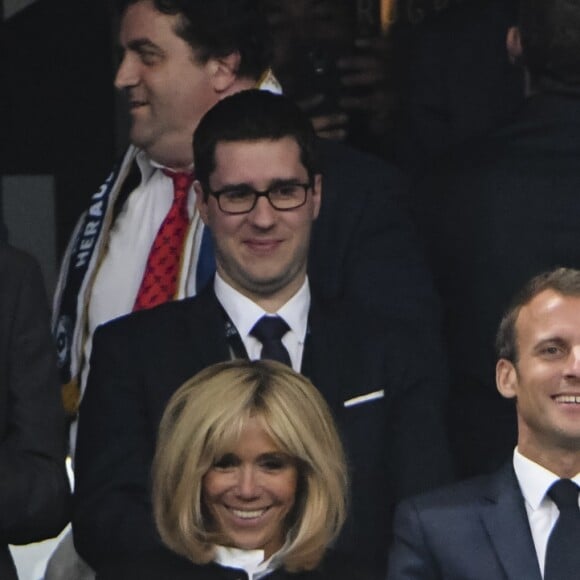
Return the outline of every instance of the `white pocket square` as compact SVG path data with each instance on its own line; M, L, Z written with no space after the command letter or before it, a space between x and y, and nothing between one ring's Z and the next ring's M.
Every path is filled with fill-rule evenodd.
M385 390L381 389L361 395L355 397L344 401L343 406L347 408L380 399L384 397L384 391Z

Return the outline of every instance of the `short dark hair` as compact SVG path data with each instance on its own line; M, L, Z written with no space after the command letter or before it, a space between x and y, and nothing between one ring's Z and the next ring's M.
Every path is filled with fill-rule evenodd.
M499 358L507 359L515 364L518 359L516 324L521 309L528 304L538 295L546 290L552 290L564 296L580 297L580 270L562 267L550 271L544 272L532 278L515 296L500 323L496 338L496 350Z
M254 89L239 92L220 101L201 119L193 137L193 152L196 177L206 192L209 186L209 178L215 169L215 150L218 142L254 141L263 140L277 140L287 137L295 138L300 150L300 158L311 180L318 171L316 135L309 119L296 104L284 96L261 90Z
M530 73L534 87L543 90L554 90L580 87L580 0L520 0L519 25L523 51L523 61Z
M240 77L259 79L271 62L271 46L265 14L261 0L151 0L155 9L164 14L179 16L180 23L174 32L189 44L200 62L205 63L211 58L221 58L236 52L240 54L240 65L237 72ZM146 0L117 0L117 7L122 14L128 6Z

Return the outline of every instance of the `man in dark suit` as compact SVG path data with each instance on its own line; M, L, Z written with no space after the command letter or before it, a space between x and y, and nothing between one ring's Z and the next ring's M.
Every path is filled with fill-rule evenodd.
M122 58L114 83L126 94L131 118L130 146L122 162L93 196L88 209L79 221L64 258L55 301L54 327L58 340L61 378L66 387L68 408L73 416L87 375L92 336L96 326L133 310L153 244L175 196L171 178L163 170L192 171L191 137L204 113L223 97L248 88L281 91L269 68L268 30L258 3L252 0L118 0L122 7L119 34ZM404 184L395 168L337 143L324 143L321 168L327 179L325 204L312 239L312 284L324 298L363 301L378 314L426 324L438 321L438 303L415 230L400 202ZM194 191L189 187L187 209L190 222L179 256L179 280L165 300L194 295L204 285L208 268L200 267L199 255L204 256L208 236L194 204Z
M498 396L491 379L495 362L493 343L494 332L511 295L533 275L556 266L580 267L580 230L577 217L580 213L580 173L578 163L580 150L580 5L565 1L535 2L522 1L520 26L509 30L508 43L512 57L525 63L531 92L520 112L511 123L487 139L463 146L426 178L418 189L417 209L427 242L436 284L442 297L451 376L451 415L452 441L464 476L495 470L508 458L516 438L514 409Z
M17 578L7 543L24 544L56 536L68 521L70 492L65 467L65 427L56 369L56 355L50 332L48 308L40 270L31 257L8 246L0 242L0 528L0 579L11 580Z
M442 415L443 381L440 358L423 340L423 335L393 321L385 332L363 313L335 307L330 300L318 300L306 274L310 234L322 202L322 181L316 157L316 139L308 119L286 98L261 91L244 91L222 101L203 118L194 136L197 205L202 218L212 231L218 269L213 283L195 298L174 302L111 322L97 330L88 384L80 412L73 532L78 551L97 571L106 561L158 545L151 514L149 476L159 421L170 395L190 376L209 365L234 357L275 357L307 375L325 396L336 416L349 455L353 480L351 521L340 542L344 550L360 554L383 575L392 501L419 488L432 487L451 476ZM270 342L258 332L265 319L285 328Z
M578 493L580 482L580 270L560 268L534 277L523 289L503 318L497 337L499 359L496 369L497 386L501 395L516 402L518 431L518 443L511 462L492 475L486 475L403 502L399 507L395 518L394 541L389 562L389 580L490 580L547 580L576 578L580 569L580 517ZM570 511L560 504L557 489L571 489ZM574 527L566 528L570 519L577 521Z

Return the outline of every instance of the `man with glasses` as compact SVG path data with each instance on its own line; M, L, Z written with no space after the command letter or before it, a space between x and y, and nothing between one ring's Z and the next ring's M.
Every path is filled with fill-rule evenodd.
M86 384L93 334L97 326L136 309L147 308L171 299L195 295L205 284L213 268L207 233L194 204L191 139L203 114L224 97L252 87L281 90L269 71L269 33L259 1L243 0L117 0L120 10L119 42L121 57L114 85L126 95L130 119L130 146L121 164L92 197L89 210L80 218L65 255L55 300L54 321L65 400L70 414L75 417L78 402ZM438 307L432 283L409 218L401 207L402 180L393 167L330 140L321 144L321 162L326 178L326 203L313 236L311 283L327 298L352 301L372 308L375 315L395 313L400 319L436 323ZM156 263L167 221L177 212L185 225L173 239L172 271L154 278L149 266ZM184 180L186 195L177 196L174 177Z
M353 312L319 299L310 283L307 268L311 230L321 208L323 180L318 168L316 137L309 121L290 100L264 91L244 91L220 101L199 123L194 139L196 205L201 217L212 233L217 270L213 281L197 296L133 314L97 329L87 389L81 405L76 477L76 509L73 524L77 549L98 570L111 560L149 549L159 543L151 514L149 476L158 424L168 399L184 381L206 366L234 357L276 359L303 373L317 386L333 410L348 450L352 473L351 519L339 541L339 548L358 556L384 576L391 506L399 497L436 485L449 478L449 463L441 410L443 385L440 359L423 342L423 335L393 321L382 328L362 312Z

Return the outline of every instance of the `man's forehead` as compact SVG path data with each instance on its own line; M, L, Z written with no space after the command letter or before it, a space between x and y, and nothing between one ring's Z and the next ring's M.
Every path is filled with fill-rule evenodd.
M306 177L308 170L302 163L299 145L293 137L286 137L279 139L268 139L225 141L220 141L216 144L215 157L215 166L212 175L228 182L249 183L260 181L264 183L269 183L278 179L302 179Z
M280 156L279 151L284 148L285 153L281 159L287 162L291 167L298 160L301 165L300 156L300 147L296 139L291 136L285 136L280 138L243 139L235 140L223 140L216 143L215 155L216 161L221 160L223 164L227 165L228 161L232 154L239 155L254 155L259 150L262 156Z
M531 300L521 308L516 321L516 330L519 338L523 339L526 335L533 334L540 335L569 327L573 328L575 320L580 321L580 296L563 294L553 289L546 289L539 293Z

